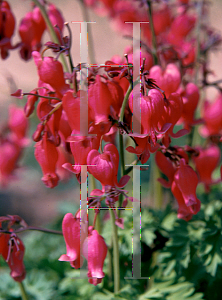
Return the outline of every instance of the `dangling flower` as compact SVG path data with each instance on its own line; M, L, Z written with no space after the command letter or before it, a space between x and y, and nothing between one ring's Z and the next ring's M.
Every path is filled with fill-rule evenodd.
M2 186L6 186L9 180L9 179L14 178L13 173L13 172L17 167L17 162L21 154L21 148L17 143L5 140L0 146L0 182Z
M31 58L32 51L40 51L41 47L41 42L42 36L46 28L46 25L39 8L35 7L32 12L28 12L22 20L19 27L19 34L21 38L22 44L20 51L21 58L27 61Z
M204 121L204 125L200 129L200 133L203 137L207 137L213 135L222 135L222 113L221 115L222 107L222 94L220 94L215 100L215 101L211 103L207 101L204 102L203 110L202 112L202 116Z
M102 279L105 275L103 271L103 266L107 253L107 246L103 238L97 231L98 230L93 230L93 226L90 226L88 230L89 234L87 239L85 241L83 247L83 253L88 262L88 272L89 282L94 285L96 286L98 284L102 282Z
M81 165L86 165L87 163L87 157L89 153L92 149L99 150L100 138L99 136L88 137L82 136L70 136L68 139L69 143L70 141L70 146L72 154L73 155L75 164L73 166L69 163L65 163L62 167L72 172L77 175L78 180L81 173ZM82 178L82 182L85 182L85 179ZM71 133L75 134L75 130Z
M158 151L157 151L155 156L155 160L157 165L163 174L167 176L168 180L167 182L164 178L159 178L158 180L164 187L169 188L171 187L174 177L175 171L176 173L176 168L173 164L171 160L165 156L162 152Z
M96 125L102 123L108 123L109 121L110 109L113 100L112 95L106 83L102 81L100 76L96 74L96 78L95 83L90 85L88 91L88 100L90 112L90 118L94 120L95 124Z
M26 273L23 261L24 254L25 248L23 243L16 235L12 233L11 235L7 234L1 234L0 232L0 255L2 255L4 259L8 264L11 270L10 276L16 281L20 282L25 279Z
M0 45L1 57L2 59L6 59L8 56L8 50L14 48L11 44L11 38L14 32L15 26L15 18L12 12L11 11L10 6L7 1L0 1Z
M40 53L36 51L33 51L32 54L36 65L38 70L39 79L48 84L58 93L59 97L62 97L68 89L70 87L65 82L63 68L61 63L52 57L44 57L42 60Z
M119 184L117 181L117 177L119 161L119 154L117 148L112 144L106 144L103 149L103 153L101 154L96 150L91 150L88 155L87 159L87 163L89 171L95 178L101 182L103 189L102 188L103 193L105 190L105 186L107 185L111 186L124 187L127 183L130 178L128 175L125 175L121 178ZM96 165L95 167L89 165Z
M36 159L40 165L43 173L42 181L44 182L46 186L51 188L55 187L58 183L59 179L58 175L55 173L57 160L58 160L58 154L57 150L55 146L51 141L47 139L47 132L45 132L41 141L37 142L35 147L35 157Z
M185 90L180 90L178 91L182 97L183 101L183 109L180 121L179 122L179 123L183 122L184 124L184 128L189 130L191 126L199 123L201 121L199 120L195 120L194 115L195 115L195 111L197 107L199 100L199 91L198 87L194 84L192 83L188 83L186 86Z
M205 185L205 190L209 192L210 190L210 185L213 184L218 183L218 180L213 180L212 178L212 174L213 172L219 164L220 162L220 151L219 147L215 145L211 145L211 146L205 149L204 149L200 147L196 148L200 151L198 156L193 156L193 160L195 164L197 172L199 176L199 180Z
M81 244L84 240L88 233L84 231L84 228L83 223L80 223L80 219L75 217L70 213L67 213L64 217L63 219L62 226L63 235L65 240L66 245L67 253L60 256L59 260L62 261L68 261L72 267L76 268L76 269L81 267L83 263L83 257L81 256L80 249Z
M183 206L183 210L189 211L189 218L192 218L191 214L197 214L198 211L199 213L200 207L200 200L197 198L196 193L196 188L198 184L198 179L197 175L193 169L189 166L186 163L185 159L183 157L180 161L180 165L174 175L174 180L171 187L172 192L177 200L179 205Z
M180 72L177 66L176 65L171 63L166 66L165 70L161 70L163 69L158 65L153 66L150 70L149 75L150 78L154 79L156 84L165 92L166 97L167 97L172 93L176 92L181 82L181 77Z
M9 109L9 118L8 125L12 133L12 138L18 145L23 146L27 144L27 139L25 138L28 128L28 122L25 116L23 109L18 107L14 105L11 105Z
M140 105L141 109L141 133L144 135L150 135L152 141L154 145L156 144L156 140L157 140L155 133L163 133L167 131L170 127L172 125L169 123L162 124L161 116L164 114L164 100L162 95L160 91L156 89L152 89L148 91L148 96L143 96L143 94L140 98L140 94L138 91L138 95L133 100L133 93L130 94L129 101L129 106L132 112L133 112L133 101L138 101L141 99ZM134 137L136 134L136 132L133 132ZM138 89L137 85L136 88Z

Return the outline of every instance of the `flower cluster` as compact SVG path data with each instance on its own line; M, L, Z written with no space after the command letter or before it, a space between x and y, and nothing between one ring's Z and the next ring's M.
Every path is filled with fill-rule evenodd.
M24 147L28 145L29 141L26 137L28 128L28 121L26 117L22 108L12 104L9 108L9 114L7 122L4 124L2 124L0 135L0 183L2 186L6 186L9 180L15 178L15 175L13 174L14 170L18 167L17 164L22 154Z
M9 50L19 48L21 58L27 61L31 58L31 53L35 50L40 51L42 45L41 43L42 37L47 27L39 7L34 6L32 11L28 12L21 21L18 30L21 40L17 45L12 45L11 40L15 30L15 24L16 22L15 17L8 2L6 1L0 1L0 50L2 59L6 59L9 54ZM58 26L56 27L58 37L60 37L60 33L62 32L64 25L64 21L62 15L59 11L54 4L49 4L46 13L53 26Z
M113 211L116 226L123 227L123 220L115 211L118 204L124 208L128 200L135 201L123 188L128 182L130 178L124 164L124 150L136 156L136 164L146 164L150 157L150 153L155 153L156 163L160 170L168 177L168 181L163 178L158 179L165 187L170 188L178 204L178 217L188 221L199 212L201 204L196 194L197 183L203 183L208 192L211 185L221 181L212 179L212 173L220 161L220 151L217 145L221 142L222 126L221 108L222 104L221 88L214 83L221 95L211 104L205 99L200 119L196 119L197 108L200 103L200 84L195 79L201 59L206 57L207 52L222 40L206 25L202 27L198 25L200 21L193 4L188 1L177 1L173 7L167 2L139 1L116 0L104 1L87 0L85 3L100 12L105 10L113 25L127 35L132 35L132 24L125 24L124 21L133 22L142 21L150 24L141 24L142 49L133 54L131 45L125 49L125 58L116 55L102 65L87 67L86 73L84 63L74 66L70 52L72 36L62 37L63 18L54 5L44 3L43 8L48 15L47 20L51 25L55 25L54 40L46 43L46 48L41 52L41 38L46 28L46 18L42 16L40 9L35 6L22 20L19 29L21 39L20 48L21 57L26 60L33 57L39 77L38 82L29 93L23 93L20 89L11 95L20 98L27 95L27 102L24 108L25 117L29 117L36 109L39 123L32 137L35 142L35 157L42 169L42 180L47 187L52 188L58 185L60 179L64 179L67 175L61 171L61 166L75 175L79 183L84 183L86 179L83 175L82 166L87 165L89 174L101 183L102 189L94 189L91 193L87 206L95 208L95 218L93 226L88 226L88 222L80 217L78 211L74 217L71 213L65 215L62 226L67 252L58 259L70 262L71 267L80 268L83 263L82 253L88 261L88 272L89 282L95 285L101 282L104 275L102 268L107 252L107 247L104 240L94 227L101 203L105 199L106 208ZM5 59L9 49L13 48L10 41L14 30L14 17L6 1L0 1L1 56ZM13 134L12 138L17 147L21 147L26 129L25 121L16 115L9 122L9 127ZM200 132L206 140L206 147L190 144L184 147L172 146L172 139L187 136L187 140L193 140L195 126L201 123ZM207 80L208 69L205 62L201 67L203 88L211 85ZM58 59L64 53L68 56L70 67L67 71ZM140 72L133 69L133 55L140 55ZM1 167L1 174L14 168L18 156L14 156L8 168ZM196 42L194 29L197 25L205 37ZM14 235L6 238L14 240L10 245L19 245L19 240ZM137 115L135 111L135 104L139 104L141 114ZM86 97L88 105L85 109L83 118L82 109ZM46 56L50 49L56 56ZM119 172L119 160L121 156L121 172ZM119 134L119 145L115 140ZM136 122L140 127L135 129ZM137 80L133 82L136 74ZM86 85L88 92L84 89Z
M24 222L19 216L13 215L15 216L0 217L0 230L4 229L3 228L3 224L5 231L7 228L8 233L1 233L0 231L0 253L8 265L11 270L10 276L16 281L20 282L25 279L26 273L23 261L24 254L25 248L21 239L13 232L15 226L23 223Z

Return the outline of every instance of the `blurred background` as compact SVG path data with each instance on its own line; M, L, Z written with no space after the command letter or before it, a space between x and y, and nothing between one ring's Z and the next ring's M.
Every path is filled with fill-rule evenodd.
M0 188L0 215L12 214L17 214L24 218L29 225L41 225L49 222L56 216L58 205L63 202L74 203L79 203L79 186L74 175L69 182L65 183L60 182L58 186L52 190L45 187L41 180L42 175L41 170L34 157L34 142L30 141L30 146L25 149L23 156L19 163L20 167L16 170L17 180L9 182L9 185L5 188ZM37 86L38 77L35 64L33 60L26 62L20 59L19 50L10 51L10 56L5 60L0 62L0 127L7 119L8 111L8 107L11 103L15 103L21 106L25 106L25 100L15 99L9 95L14 92L19 88L26 92L30 91ZM97 63L104 63L114 55L118 54L122 56L125 47L131 43L121 36L119 32L114 32L110 26L110 23L106 16L99 16L89 9L89 20L97 22L90 25L95 49L95 57ZM53 0L53 2L62 12L65 21L69 22L72 32L73 40L72 53L75 66L80 60L80 25L70 23L73 21L83 21L83 15L80 4L77 0ZM31 0L23 0L17 1L9 0L12 10L16 18L16 32L12 39L13 45L20 41L17 31L19 25L22 18L27 12L31 10ZM222 14L222 2L218 0L211 1L210 20L212 27L217 28L220 32L222 28L221 16ZM222 51L211 53L210 61L211 67L214 73L210 76L213 80L222 79ZM34 132L37 121L34 115L30 119L29 137ZM43 44L49 40L49 34L44 32ZM213 89L208 89L208 95L212 96L216 91ZM146 197L146 190L143 195ZM51 55L49 50L48 55Z

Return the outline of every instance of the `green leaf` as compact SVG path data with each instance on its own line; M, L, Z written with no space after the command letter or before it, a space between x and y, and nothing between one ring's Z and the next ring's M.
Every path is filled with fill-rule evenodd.
M153 231L149 230L150 229L145 229L144 231L143 229L141 236L143 241L149 246L151 246L153 242L156 237L156 236Z

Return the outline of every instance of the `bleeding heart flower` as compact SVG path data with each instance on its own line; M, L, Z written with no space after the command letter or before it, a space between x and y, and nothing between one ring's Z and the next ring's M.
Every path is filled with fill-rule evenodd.
M70 265L76 269L81 267L83 263L83 257L82 257L80 252L81 244L87 236L87 232L85 230L83 222L80 223L80 218L78 218L74 217L71 213L67 213L64 217L63 219L62 226L63 235L65 240L66 245L67 253L60 256L59 260L62 261L66 261L70 262Z
M210 192L209 191L209 187L211 184L218 183L218 179L216 182L212 178L212 174L213 172L219 164L220 162L220 156L221 156L219 147L215 145L211 145L211 146L205 149L204 149L200 147L196 148L200 151L198 156L193 156L193 160L195 164L197 172L198 172L200 182L204 183L206 191Z
M28 128L28 122L25 116L24 111L23 109L18 107L14 105L11 105L9 109L9 119L8 123L9 127L12 132L13 136L13 138L18 144L22 146L22 145L26 144L26 138L25 138Z
M11 271L10 275L15 281L20 282L25 279L26 273L23 261L24 254L25 248L23 242L14 234L8 235L10 234L1 234L0 232L0 255L2 255L4 259L8 264L9 268L10 267Z
M140 101L141 113L141 133L144 135L150 135L152 141L155 146L156 142L156 138L155 133L164 133L170 128L171 124L165 123L163 126L162 122L163 123L160 117L164 114L164 100L162 95L160 91L156 89L152 89L148 91L148 96L140 96L139 88L140 87L136 86L137 91L135 99L132 96L136 94L131 93L129 99L129 106L132 112L133 112L133 101ZM133 132L134 136L137 132Z
M60 98L61 97L62 97L68 89L69 87L65 82L63 68L61 63L52 57L46 57L42 58L39 52L33 50L32 55L33 57L38 70L38 73L40 80L50 85L56 91Z
M19 158L21 154L21 147L16 143L9 141L4 141L0 146L0 182L2 186L6 186L8 182L9 178L13 178L12 172L16 169L17 165L16 165Z
M35 146L35 157L39 164L40 164L43 174L42 180L47 187L52 188L56 186L58 184L59 178L55 171L56 169L56 165L58 158L58 154L56 146L47 138L47 132L45 132L41 141L37 142Z
M8 56L8 50L13 48L11 44L11 38L14 32L15 26L15 18L12 12L11 11L10 6L7 1L1 1L0 4L0 45L1 57L2 59L6 59Z
M191 126L196 124L200 122L200 120L195 120L194 117L195 113L199 100L199 91L198 87L194 84L192 83L188 83L185 88L185 90L178 90L178 93L182 96L183 102L183 109L181 118L179 122L179 123L184 122L184 128L186 129L190 129Z
M157 164L157 165L163 174L167 176L168 180L167 182L164 178L159 178L158 180L164 187L169 188L170 188L174 179L174 175L176 171L176 167L175 167L170 159L165 156L162 152L158 151L157 151L155 156L155 160Z
M185 204L189 209L190 213L195 214L200 210L200 200L197 198L196 193L196 188L198 184L198 178L196 173L191 167L187 165L185 160L183 157L180 161L180 165L174 175L174 180L171 189L176 199L180 202L183 200Z
M150 70L149 77L155 80L155 82L165 93L166 97L169 97L170 94L176 92L181 82L181 77L180 72L178 68L175 64L171 63L166 66L165 70L162 70L161 66L157 65L153 66Z
M221 115L222 107L222 94L220 94L215 100L214 102L210 102L206 101L204 103L202 114L203 119L205 124L200 128L200 132L203 137L207 137L213 135L222 135L222 113Z
M111 144L106 144L103 149L103 153L101 154L96 150L91 150L88 155L87 160L88 169L91 174L98 180L101 182L103 188L102 191L105 192L105 186L111 186L116 187L114 186L120 187L120 188L125 186L130 178L128 175L124 175L120 180L118 184L117 179L117 177L119 161L119 154L117 149L115 145ZM91 165L96 165L94 166L89 166Z
M22 45L20 51L21 58L25 60L30 60L32 51L40 51L41 47L41 42L42 36L46 28L46 25L43 17L39 8L35 7L32 12L28 12L25 16L21 21L19 28L19 34L20 36L22 41Z
M107 253L107 247L105 242L102 236L98 234L97 230L93 230L93 226L90 226L88 231L89 231L88 239L85 240L83 247L83 253L88 262L88 272L89 282L94 285L96 286L98 284L102 282L102 279L105 275L103 271L103 266Z

